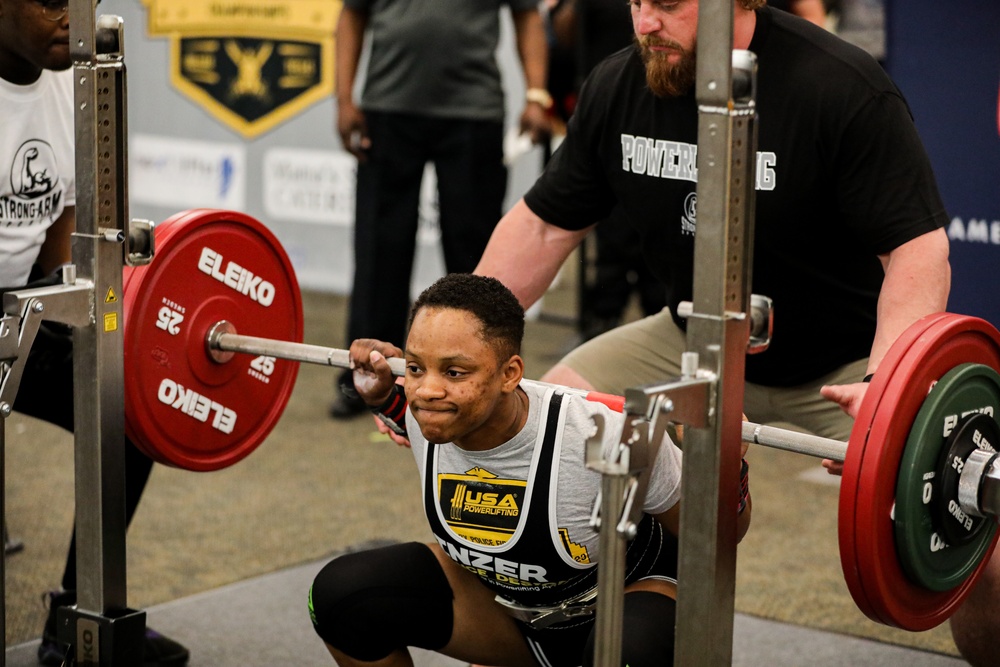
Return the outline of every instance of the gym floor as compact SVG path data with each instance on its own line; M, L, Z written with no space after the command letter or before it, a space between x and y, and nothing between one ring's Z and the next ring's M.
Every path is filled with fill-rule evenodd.
M148 625L181 641L192 650L191 666L332 665L309 623L304 596L313 575L332 555L378 542L431 539L420 510L419 487L409 453L374 433L369 417L333 422L326 413L335 374L329 368L304 365L283 416L264 444L245 461L214 473L195 473L157 465L128 535L129 605L148 612ZM855 607L842 577L837 542L837 481L824 473L815 459L756 447L749 454L755 520L739 551L734 654L735 665L904 665L908 667L961 665L945 625L928 632L909 633L872 622ZM6 420L7 522L12 538L23 541L23 550L6 558L6 665L36 665L34 654L44 618L42 594L59 583L72 522L72 436L48 425L16 415ZM525 344L526 376L536 379L575 342L575 285L571 275L547 294L539 317L529 322ZM343 348L344 296L305 292L305 342ZM459 663L422 652L417 657L417 667L456 667Z

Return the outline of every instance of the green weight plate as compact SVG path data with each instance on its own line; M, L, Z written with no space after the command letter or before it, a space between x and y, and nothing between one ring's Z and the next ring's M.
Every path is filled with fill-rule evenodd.
M938 504L947 501L947 494L942 494L935 480L940 476L939 462L949 436L964 415L976 412L994 415L1000 413L1000 375L987 365L964 362L943 375L929 392L914 420L901 459L897 481L894 527L898 557L905 574L914 583L932 591L947 591L959 585L975 570L990 547L997 528L996 521L969 522L959 508L953 508L953 516L976 529L966 544L949 544L937 528Z

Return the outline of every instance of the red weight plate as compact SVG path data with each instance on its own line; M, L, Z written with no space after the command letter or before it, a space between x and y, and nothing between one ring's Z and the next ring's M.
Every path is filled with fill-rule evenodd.
M885 435L883 430L877 430L873 424L877 415L881 415L882 427L895 417L897 428L902 424L904 441L913 419L905 420L894 410L901 393L913 389L909 382L894 373L884 378L886 387L869 420L869 437L866 443L869 449L862 449L860 456L849 448L849 455L855 454L853 471L844 474L848 479L848 487L842 487L841 506L845 504L845 492L855 499L851 509L853 520L845 513L841 514L839 525L841 541L842 559L845 564L845 576L852 594L862 611L874 620L891 625L898 625L889 614L884 617L884 600L877 587L871 588L870 581L873 571L880 564L872 559L872 542L875 529L871 519L872 500L864 491L870 489L874 479L882 483L894 483L899 464L890 471L890 478L878 477L870 467L866 469L870 478L865 478L865 464L879 456L877 452L882 446ZM909 335L910 343L905 350L906 354L914 354L912 348L926 348L932 340L938 340L940 335L932 336L934 330L947 325L953 327L968 319L951 314L935 315L929 327L914 325L922 331L915 341ZM854 548L856 569L849 574L846 570L845 552ZM892 371L912 365L914 361L897 358ZM917 390L918 404L923 402L927 388L923 391ZM894 550L891 558L893 567L897 565ZM880 368L880 375L885 367L884 361ZM867 580L869 591L864 590ZM884 512L887 518L891 509Z
M933 324L912 344L896 367L879 403L859 465L854 530L858 567L862 587L874 613L867 615L886 624L912 631L924 631L939 625L951 615L968 593L980 574L987 559L960 585L950 591L934 592L915 585L907 578L898 560L891 514L895 498L896 477L909 431L926 396L933 384L947 372L962 363L973 362L1000 368L1000 333L988 323L977 318L952 315Z
M129 270L124 291L126 434L153 459L177 467L204 472L230 466L250 454L271 433L290 397L299 366L296 362L237 354L228 363L214 363L206 349L206 336L212 325L224 319L232 323L238 333L283 341L301 342L303 330L301 298L292 265L276 237L256 219L230 211L196 210L181 213L155 227L156 251L153 263Z
M842 568L848 588L857 606L868 617L881 622L875 614L874 607L868 599L861 581L861 566L858 560L856 540L856 513L861 464L867 444L872 421L896 368L913 343L930 327L940 321L949 317L948 313L936 313L924 317L914 323L900 335L885 355L867 389L852 429L845 458L840 490L838 512L838 536Z

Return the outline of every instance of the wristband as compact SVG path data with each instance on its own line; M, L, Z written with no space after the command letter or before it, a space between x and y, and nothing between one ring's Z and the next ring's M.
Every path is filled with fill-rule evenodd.
M554 104L553 98L549 92L542 88L528 88L525 95L526 101L530 103L538 103L543 109L548 110L552 108Z
M740 499L738 507L738 514L742 514L746 508L749 498L748 470L749 468L747 461L743 458L741 462L740 481Z
M393 389L388 398L381 404L377 406L369 406L369 410L380 420L384 423L395 433L406 438L407 433L405 427L405 413L407 406L407 402L402 389L399 384L394 384Z

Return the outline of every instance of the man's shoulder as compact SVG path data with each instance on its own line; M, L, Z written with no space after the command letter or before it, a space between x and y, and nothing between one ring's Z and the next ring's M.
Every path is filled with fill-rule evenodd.
M778 72L785 81L800 76L810 81L812 87L820 87L824 84L835 87L851 83L882 91L893 90L894 86L881 65L866 51L807 21L779 12L771 12L772 20L766 31L766 37L762 44L752 44L751 49L757 51L762 79Z

